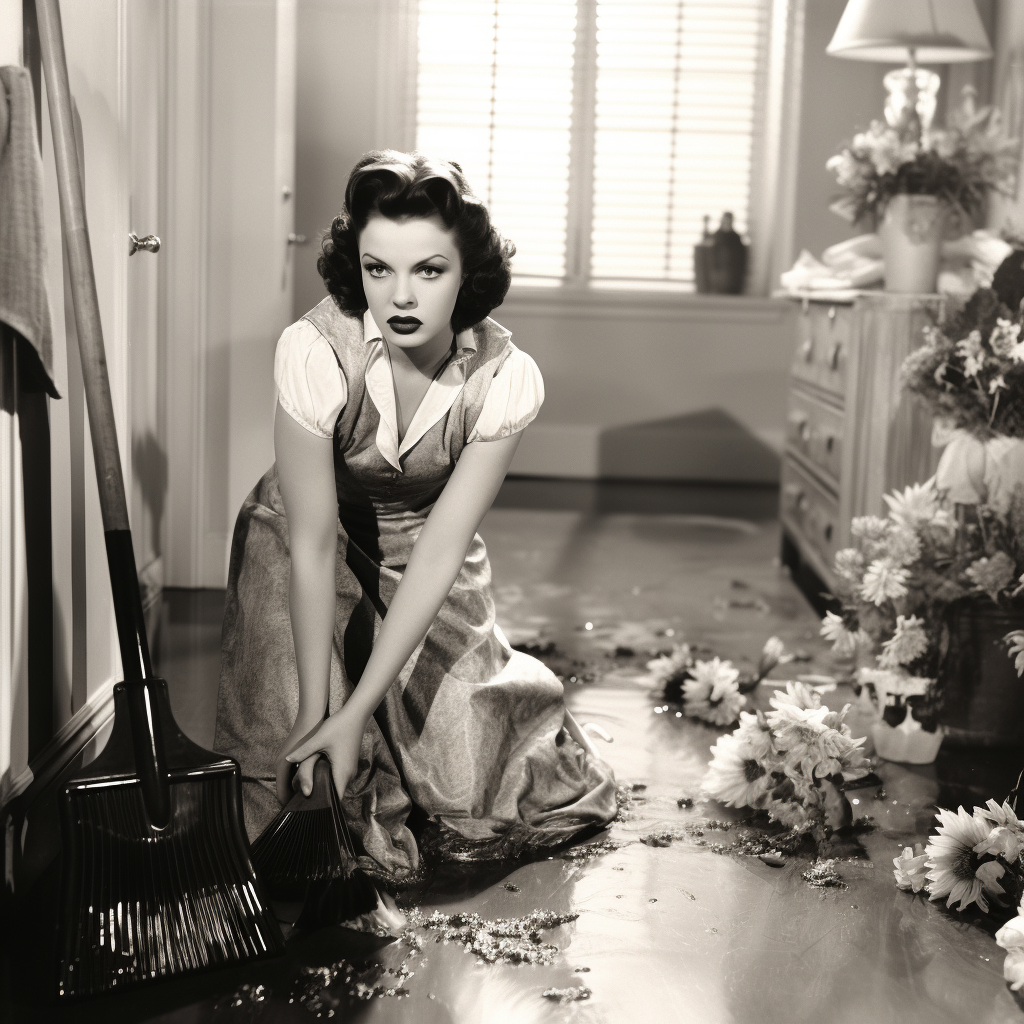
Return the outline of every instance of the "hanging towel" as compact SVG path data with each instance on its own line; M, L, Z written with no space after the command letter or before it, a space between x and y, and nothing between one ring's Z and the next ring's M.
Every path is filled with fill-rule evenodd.
M54 382L52 329L45 282L46 252L43 213L42 161L37 142L32 84L28 70L18 66L0 67L0 190L0 322L25 339L31 347L29 374L35 385L55 398L61 397Z

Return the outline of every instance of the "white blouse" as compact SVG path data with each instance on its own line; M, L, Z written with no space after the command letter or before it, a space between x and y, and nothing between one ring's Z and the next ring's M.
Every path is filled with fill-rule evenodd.
M284 330L276 347L274 374L280 403L293 419L315 435L330 438L348 396L346 380L331 345L309 321L300 320ZM378 329L368 311L364 317L364 338L375 345L367 364L367 388L382 418L377 443L397 451L381 450L392 465L450 409L465 380L465 359L455 358L445 376L454 375L453 382L433 381L400 446L396 444L398 434L396 416L390 362ZM526 352L514 347L492 380L479 417L466 442L497 440L521 430L535 418L544 400L543 380L535 362ZM460 354L476 348L471 331L460 332L457 342ZM371 381L371 376L381 376L381 381Z

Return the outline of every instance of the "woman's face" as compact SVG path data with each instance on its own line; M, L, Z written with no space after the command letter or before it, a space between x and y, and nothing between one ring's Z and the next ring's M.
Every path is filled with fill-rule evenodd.
M434 343L440 348L448 347L453 337L450 322L462 279L462 261L453 233L438 215L392 219L373 212L358 237L363 287L371 314L388 344L411 350Z

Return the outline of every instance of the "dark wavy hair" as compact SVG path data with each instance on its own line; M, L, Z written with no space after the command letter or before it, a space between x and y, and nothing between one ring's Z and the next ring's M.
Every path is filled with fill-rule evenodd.
M358 237L373 212L392 218L439 215L448 228L453 229L462 260L464 279L458 293L450 324L455 333L480 322L503 301L510 284L514 245L501 237L492 224L486 207L471 191L460 166L452 161L433 161L421 154L385 150L366 153L353 168L346 187L344 208L332 223L330 231L323 240L317 268L327 288L343 311L361 315L368 307L362 283Z

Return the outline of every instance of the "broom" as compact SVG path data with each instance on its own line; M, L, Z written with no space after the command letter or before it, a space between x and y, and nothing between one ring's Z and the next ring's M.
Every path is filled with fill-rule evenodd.
M106 364L73 125L71 101L58 0L37 0L39 36L51 118L63 232L67 254L124 680L114 688L115 717L109 742L96 760L66 781L58 797L63 841L57 991L64 996L97 993L183 973L236 964L283 951L283 938L253 870L243 827L240 770L235 761L200 748L181 733L172 716L166 683L153 676L139 591Z
M404 926L404 918L387 895L380 892L372 879L357 866L354 844L332 780L329 761L321 756L314 768L312 789L309 798L298 792L252 844L252 860L271 897L288 901L302 900L302 908L294 926L298 928L312 928L343 924L370 930L396 930Z

